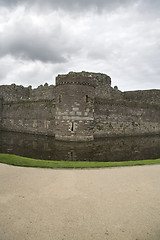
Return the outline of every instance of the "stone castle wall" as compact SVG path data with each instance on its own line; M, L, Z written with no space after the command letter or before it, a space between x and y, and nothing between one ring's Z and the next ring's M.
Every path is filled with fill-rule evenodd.
M55 98L55 87L54 85L48 86L47 82L46 84L43 85L45 86L41 85L37 88L35 89L31 89L30 92L30 96L29 96L31 100L38 100L40 99L53 100L51 99Z
M0 131L2 128L2 120L3 106L3 100L0 96Z
M10 131L24 132L29 133L39 134L50 135L54 136L55 132L55 103L54 99L52 100L42 100L34 101L30 100L18 101L13 102L13 101L4 102L3 106L2 129Z
M107 99L114 99L118 98L118 99L123 97L123 95L121 91L120 92L116 86L113 89L111 86L111 78L108 76L104 74L96 74L95 77L93 73L94 79L96 79L96 80L97 85L96 83L95 97L99 97Z
M59 75L56 79L56 86L46 84L35 89L29 87L17 86L13 84L9 86L0 86L0 128L5 130L31 133L55 136L59 140L82 141L92 140L97 137L126 136L152 134L160 134L160 90L134 91L123 92L119 91L117 87L111 88L111 78L105 74L84 72L78 73L70 72L69 74L63 75Z
M14 84L10 85L4 85L0 86L0 97L7 101L15 101L23 99L28 99L30 94L30 87L26 88L22 86L18 86Z
M144 90L139 90L137 91L128 91L123 93L123 97L128 101L134 101L147 103L152 104L160 104L160 90L148 90L142 91Z
M14 84L10 85L4 85L0 86L0 96L6 101L14 101L23 100L27 100L27 99L36 101L37 100L43 100L41 99L49 100L53 100L51 99L55 98L55 87L54 85L48 86L47 82L46 84L42 85L41 84L38 88L34 89L33 90L31 86L28 87L18 86Z
M103 99L96 99L95 106L95 117L96 125L94 131L95 137L100 137L123 136L144 135L155 134L160 133L160 106L152 104L132 102L127 101L123 100L115 101L107 101Z

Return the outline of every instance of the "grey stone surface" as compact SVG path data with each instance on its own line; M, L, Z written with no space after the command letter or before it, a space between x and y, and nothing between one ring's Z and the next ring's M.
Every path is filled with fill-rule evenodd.
M12 131L49 135L54 136L58 140L81 141L92 140L96 137L125 136L132 135L160 134L160 90L153 90L135 91L123 92L119 91L117 87L111 88L111 78L105 74L84 72L78 73L70 72L69 74L63 75L58 75L56 79L56 86L46 84L35 89L28 87L18 86L14 84L8 86L6 85L0 86L0 129Z

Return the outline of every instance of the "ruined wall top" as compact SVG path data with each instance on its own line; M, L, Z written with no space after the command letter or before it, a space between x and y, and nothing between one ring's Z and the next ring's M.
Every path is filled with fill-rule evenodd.
M50 87L47 83L34 89L30 86L28 87L18 86L15 84L8 85L4 85L0 86L0 98L3 98L4 101L15 101L28 99L33 100L37 100L46 99L50 100L55 98L56 91L56 87L57 86L67 84L90 86L95 88L95 97L106 99L116 99L121 100L143 102L156 104L160 104L160 90L147 90L129 91L123 92L119 91L117 87L113 88L111 86L111 79L107 74L88 72L83 71L81 72L70 72L67 74L59 75L56 77L56 86L50 84Z
M36 89L31 89L30 92L30 99L33 100L45 99L48 100L46 99L50 100L55 98L55 87L54 85L50 85L50 87L46 82L43 87L43 85L38 86Z
M16 84L12 84L10 85L4 85L0 86L0 98L1 96L4 100L9 101L15 101L24 99L28 99L30 94L30 90L29 86L28 88L21 86L17 86Z
M89 85L94 87L98 86L99 83L104 83L109 85L111 84L111 80L110 77L105 74L97 73L87 72L84 71L80 72L70 72L67 74L62 75L58 75L56 78L56 85L70 84Z
M132 101L143 102L153 104L160 104L160 90L156 89L151 89L153 90L145 90L129 91L123 92L124 99L129 100L127 101Z
M27 87L20 86L15 84L8 85L4 85L0 86L0 98L1 98L5 101L10 101L29 100L40 100L44 99L48 100L56 98L55 97L55 86L53 85L48 86L47 82L46 84L38 86L38 87L34 89L33 90L31 86Z

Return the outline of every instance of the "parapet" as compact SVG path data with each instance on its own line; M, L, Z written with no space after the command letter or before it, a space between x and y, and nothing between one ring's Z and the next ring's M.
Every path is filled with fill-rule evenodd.
M29 97L30 92L29 88L24 87L20 85L21 86L14 84L10 84L12 85L4 85L0 86L0 96L6 101L15 101L23 99L28 99Z
M46 82L43 87L43 85L41 85L34 89L31 89L30 94L30 99L33 100L43 100L41 99L51 100L55 98L55 87L54 85L50 85L50 87Z
M156 89L151 89L153 90L142 90L132 91L128 91L123 93L124 99L129 100L127 101L132 101L143 102L153 104L160 104L160 90Z
M95 75L96 75L95 73L83 72L69 72L68 74L62 75L58 75L56 78L56 86L61 85L67 84L72 85L70 84L80 85L84 85L91 86L95 88L97 85L97 80Z

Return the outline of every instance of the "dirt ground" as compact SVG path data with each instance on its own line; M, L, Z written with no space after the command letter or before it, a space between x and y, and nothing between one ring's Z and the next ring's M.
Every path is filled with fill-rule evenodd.
M29 168L17 167L0 164L0 240L98 240L160 240L160 165L114 168L79 170L60 170Z

